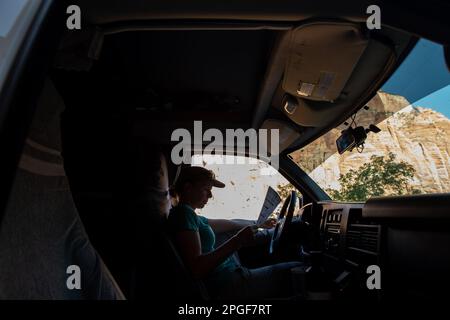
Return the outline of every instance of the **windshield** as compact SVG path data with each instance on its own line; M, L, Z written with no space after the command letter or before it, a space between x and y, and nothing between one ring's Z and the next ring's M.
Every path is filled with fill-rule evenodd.
M420 40L395 73L370 101L367 106L345 122L305 147L290 154L291 158L334 200L349 201L364 201L373 196L437 193L450 192L450 74L446 67L442 46L426 40ZM340 155L337 150L336 141L344 128L360 126L365 128L374 123L381 131L377 133L369 132L363 148L355 148Z

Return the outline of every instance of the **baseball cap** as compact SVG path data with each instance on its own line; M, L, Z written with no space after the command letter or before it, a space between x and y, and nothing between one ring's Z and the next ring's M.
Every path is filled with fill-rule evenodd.
M197 166L192 166L190 167L186 167L182 168L178 178L175 184L181 187L185 182L206 181L211 182L214 187L221 188L225 187L224 183L216 179L214 172L205 168Z

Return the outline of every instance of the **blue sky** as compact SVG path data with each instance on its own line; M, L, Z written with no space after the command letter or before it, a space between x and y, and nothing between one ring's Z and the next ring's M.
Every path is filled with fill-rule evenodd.
M435 110L443 114L448 118L450 118L450 85L449 85L413 103L415 104L413 105L427 107Z
M18 16L23 9L27 1L23 0L0 0L0 12L2 12L2 19L0 19L0 37L6 37L13 26Z
M442 46L427 40L420 40L402 64L389 80L382 88L383 91L390 93L404 96L408 101L414 105L430 108L442 113L450 119L450 73L447 68L445 62Z

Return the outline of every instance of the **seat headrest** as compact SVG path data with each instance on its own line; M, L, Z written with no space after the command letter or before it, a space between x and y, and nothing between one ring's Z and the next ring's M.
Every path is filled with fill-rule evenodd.
M131 165L134 170L133 175L132 187L133 197L146 202L149 210L153 213L155 213L160 217L167 218L170 208L169 181L169 172L166 158L162 150L157 146L153 145L148 141L143 138L136 138L133 144L134 148L131 157L134 161Z
M62 99L56 92L56 90L50 80L46 80L44 86L43 93L38 101L36 110L22 153L19 164L19 168L32 174L42 176L65 177L61 152L60 116L64 108L64 103Z

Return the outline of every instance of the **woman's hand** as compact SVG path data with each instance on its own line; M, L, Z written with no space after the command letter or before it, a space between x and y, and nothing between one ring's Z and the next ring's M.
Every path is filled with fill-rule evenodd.
M247 226L243 228L234 236L238 239L238 242L240 246L249 246L253 244L254 244L255 237L255 233L254 229L250 226Z
M277 219L274 218L270 218L266 220L266 221L259 225L257 225L257 228L270 229L276 226L277 222Z

